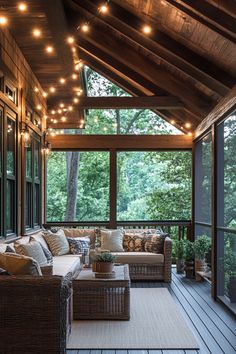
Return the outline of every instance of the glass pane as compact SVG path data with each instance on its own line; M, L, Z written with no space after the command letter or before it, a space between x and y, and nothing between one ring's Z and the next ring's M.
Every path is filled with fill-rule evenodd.
M227 227L236 229L236 168L236 113L227 118L224 122L224 226Z
M196 221L203 222L211 224L211 203L212 175L212 138L211 134L209 134L196 144L196 153L195 176L195 217Z
M40 176L39 168L40 158L40 143L36 140L35 139L34 154L34 172L35 178L39 178Z
M25 207L25 224L26 228L29 228L31 225L31 214L32 208L31 210L32 201L31 203L32 191L32 183L28 182L26 184L26 190Z
M28 143L28 146L26 148L26 178L32 178L32 144L30 143Z
M118 152L118 192L117 208L119 221L164 220L189 220L191 216L191 152L184 152L175 151L171 152Z
M7 118L7 174L12 175L16 174L15 173L15 122L9 118Z
M39 184L35 184L34 187L34 202L33 200L34 208L34 225L39 225L40 223L40 186Z
M48 158L47 169L47 221L104 221L108 220L109 214L109 152L51 152Z
M14 204L14 184L15 182L11 180L7 180L6 185L6 228L8 233L14 232L14 209L15 211Z

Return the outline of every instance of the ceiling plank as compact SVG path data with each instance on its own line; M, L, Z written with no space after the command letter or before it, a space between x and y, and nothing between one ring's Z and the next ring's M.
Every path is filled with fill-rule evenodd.
M54 136L48 135L47 140L51 145L53 149L61 149L59 150L68 149L72 150L91 149L109 149L113 148L120 149L133 149L137 150L152 149L185 149L192 149L192 137L185 135L159 135L158 137L151 135L142 135L138 136L134 135L106 135L104 139L104 135L98 135L94 136L90 135L79 135L79 139L77 135L60 135Z
M161 96L152 96L132 97L128 97L124 96L120 97L112 97L106 96L108 97L81 97L79 103L79 108L82 109L157 109L183 109L183 104L177 97L167 96L159 97Z
M210 110L213 103L210 99L208 100L196 89L187 85L186 83L182 82L147 58L140 54L138 56L134 49L128 46L125 46L115 38L112 38L109 34L102 32L96 27L96 30L86 35L80 33L80 38L79 43L81 47L86 49L88 42L108 55L113 59L132 69L135 73L140 74L148 81L155 85L159 86L170 94L179 97L179 99L183 101L188 109L201 117L205 117ZM97 57L97 49L93 52ZM97 40L97 36L101 39Z
M235 30L236 26L236 20L229 15L216 8L210 4L204 1L194 0L177 0L179 1L171 0L165 0L170 4L181 11L193 18L200 23L206 26L230 41L236 43L236 34Z
M136 16L113 2L111 11L104 17L98 17L99 21L107 24L118 31L122 35L138 44L148 52L163 60L169 64L212 90L221 96L225 96L233 86L235 81L229 74L217 67L212 63L204 59L186 47L177 42L159 30L149 38L140 32L140 19ZM78 10L81 7L85 8L90 14L95 15L97 14L97 5L89 0L85 0L76 5L72 0L70 2L74 4L72 7Z
M220 0L222 1L216 0L205 0L209 3L210 3L217 8L218 8L225 12L229 15L235 18L236 20L236 5L235 0Z

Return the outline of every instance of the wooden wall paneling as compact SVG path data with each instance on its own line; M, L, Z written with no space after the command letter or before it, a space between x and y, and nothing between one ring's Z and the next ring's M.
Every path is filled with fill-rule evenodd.
M132 150L159 149L192 149L192 137L185 135L160 135L156 136L150 135L138 135L140 136L132 135L80 135L82 136L74 135L58 135L53 137L49 135L48 137L48 141L52 146L53 149L59 149L63 150L66 149L71 150L75 149L76 150L99 149L103 150L114 149Z

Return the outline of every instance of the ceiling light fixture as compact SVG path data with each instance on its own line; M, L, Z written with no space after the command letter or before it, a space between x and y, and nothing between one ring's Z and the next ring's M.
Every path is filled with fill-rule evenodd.
M67 38L67 42L70 44L73 44L75 40L74 37L71 36Z
M46 52L50 54L53 53L54 49L53 46L49 46L51 45L48 46L45 48Z
M89 31L89 27L88 23L83 24L81 27L80 27L83 32L88 32Z
M0 16L0 26L4 26L7 25L8 21L8 18L4 16Z
M100 12L104 14L108 12L108 5L106 4L104 4L100 6L99 11Z
M33 29L32 33L34 37L36 37L37 38L42 36L42 31L38 28L34 28L36 29Z
M27 7L28 8L26 3L22 2L18 4L18 10L22 12L23 12L27 11Z
M144 25L142 29L143 33L148 35L152 32L152 28L148 25Z

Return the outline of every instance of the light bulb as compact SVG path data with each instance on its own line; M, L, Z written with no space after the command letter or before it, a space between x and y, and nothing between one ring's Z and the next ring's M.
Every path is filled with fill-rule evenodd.
M143 33L148 34L150 34L152 32L152 28L148 25L144 25L142 29Z
M171 120L170 123L174 125L175 124L175 120Z
M34 92L38 93L39 91L39 90L36 86L34 89Z
M72 79L74 80L78 79L78 75L76 74L72 74Z
M42 32L39 28L35 28L34 30L33 28L32 34L33 32L33 36L37 38L40 37L41 37L42 33Z
M88 32L89 30L89 25L86 23L81 26L81 30L84 32Z
M0 16L0 26L4 26L7 25L8 21L7 17L3 16Z
M25 12L27 9L27 4L23 2L22 2L18 4L18 10L22 12Z
M50 54L54 51L54 50L53 46L50 46L50 45L46 47L46 52Z
M59 82L62 84L65 84L66 83L66 79L64 78L60 78Z
M37 109L40 110L42 109L42 107L39 103L39 105L37 105Z
M71 36L67 38L67 42L70 44L73 44L75 40L73 36L72 38Z
M54 93L56 91L55 87L50 87L49 89L51 93Z
M105 4L104 4L100 6L99 11L102 13L107 13L108 11L108 6Z
M78 103L79 101L79 99L75 97L73 100L74 103Z
M71 107L70 105L68 108L69 111L72 111L73 109L72 105Z
M191 123L187 122L185 125L186 128L190 128L191 127Z
M62 118L61 116L61 119L64 123L66 121L66 117L64 115Z

